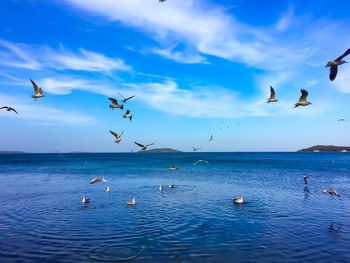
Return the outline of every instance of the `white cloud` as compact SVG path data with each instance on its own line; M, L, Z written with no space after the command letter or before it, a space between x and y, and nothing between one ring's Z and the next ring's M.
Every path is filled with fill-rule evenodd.
M277 29L280 31L285 31L290 28L291 25L293 21L294 15L294 10L295 9L291 8L284 14L283 14L279 21L277 23Z
M110 58L95 52L82 49L75 53L71 51L67 51L62 48L59 50L54 50L46 46L34 46L2 40L0 40L0 65L18 68L36 70L42 70L43 68L47 68L65 70L75 70L97 72L107 72L115 70L130 71L131 67L125 64L123 60L116 58Z
M94 123L95 121L94 117L87 116L77 112L64 110L42 104L40 101L29 103L24 103L22 98L11 96L4 94L0 94L0 105L5 105L10 106L14 108L18 111L18 115L12 112L8 112L3 110L0 111L0 118L14 118L21 119L27 121L33 122L38 125L86 125Z
M177 62L188 64L197 63L207 63L206 58L202 56L195 52L173 51L175 50L167 49L160 49L156 48L152 50L152 52L161 56L168 59L173 60Z

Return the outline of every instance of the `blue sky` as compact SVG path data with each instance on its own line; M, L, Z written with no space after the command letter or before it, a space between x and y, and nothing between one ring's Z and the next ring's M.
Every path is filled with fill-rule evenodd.
M350 64L341 65L335 82L330 82L325 64L343 53L350 45L349 1L337 1L336 6L330 1L258 1L168 0L160 4L157 0L82 0L42 1L38 0L8 1L0 2L2 13L0 25L0 105L14 106L20 115L0 111L0 150L21 150L31 152L79 151L118 152L138 150L133 142L148 143L155 142L155 147L170 147L189 152L195 145L206 151L292 151L317 144L350 145L350 107ZM135 115L131 123L122 118L122 110L110 111L108 97L118 98L118 91L125 96L137 95L124 106ZM291 109L299 98L301 88L307 88L312 106ZM36 101L30 97L33 92L29 77L45 90L45 97ZM266 104L270 84L275 87L279 103ZM124 132L123 141L117 145L108 131ZM339 118L349 119L349 122L337 122ZM214 134L214 141L208 142L209 135Z

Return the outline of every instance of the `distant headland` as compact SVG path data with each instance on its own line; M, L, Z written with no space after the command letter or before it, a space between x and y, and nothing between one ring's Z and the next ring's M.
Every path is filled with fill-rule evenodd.
M152 149L143 151L138 151L138 153L181 153L181 151L169 148L156 148Z
M0 151L0 154L26 154L26 152L18 151Z
M299 150L298 152L350 152L350 147L343 146L325 145L316 145L311 147Z

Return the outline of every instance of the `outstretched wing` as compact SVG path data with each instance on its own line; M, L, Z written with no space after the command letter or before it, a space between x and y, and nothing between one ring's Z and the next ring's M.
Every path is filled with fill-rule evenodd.
M113 131L110 130L110 133L117 139L119 137L118 134Z
M338 66L336 65L332 65L331 67L330 65L330 71L329 78L332 82L336 77L338 69Z
M303 89L301 89L301 92L302 94L299 100L299 102L306 101L308 94L307 90Z
M8 109L10 107L6 106L4 106L0 108L1 109Z
M130 110L127 110L125 114L127 115L130 114Z
M45 93L44 92L42 88L39 88L39 93L41 94Z
M31 79L30 80L33 86L35 93L38 93L39 92L39 88L37 84Z
M120 97L124 99L125 99L121 93L117 92Z
M145 147L145 146L139 143L135 142L134 143L140 147Z
M339 61L343 59L345 57L350 54L350 48L346 50L342 55L338 57L335 61Z
M123 100L126 101L136 96L137 95L134 95L127 98Z
M155 144L156 143L152 143L150 144L145 145L147 146L147 147Z
M273 87L271 85L270 87L270 99L275 99L275 91Z
M118 105L118 103L116 99L112 98L108 98L114 105Z
M125 132L123 131L122 131L119 136L119 137L123 135L122 134Z
M13 111L17 114L19 113L13 108L11 106L9 109Z

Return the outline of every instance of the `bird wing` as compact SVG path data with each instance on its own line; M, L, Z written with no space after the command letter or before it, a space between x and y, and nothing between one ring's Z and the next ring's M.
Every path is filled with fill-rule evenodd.
M122 131L119 136L120 138L121 136L121 135L125 132L123 131Z
M8 109L10 107L6 106L4 106L0 108L1 109Z
M140 147L142 147L142 148L146 146L139 143L135 142L134 143Z
M350 48L346 50L342 55L338 57L335 61L340 61L345 57L350 54Z
M110 133L117 139L119 137L118 134L111 130L110 129Z
M302 94L299 100L299 102L306 101L308 94L307 90L303 89L301 89L301 92Z
M127 110L125 114L125 115L130 114L130 110Z
M147 146L147 147L155 144L156 143L152 143L150 144L145 145Z
M31 79L30 80L33 86L35 93L38 93L39 92L39 88L37 84Z
M118 105L118 103L116 99L112 98L108 98L114 105Z
M124 100L126 101L136 96L137 95L134 95L129 97L125 99Z
M13 111L17 114L19 113L13 108L11 106L9 109Z
M39 93L42 94L44 93L43 89L40 87L39 89Z
M117 92L120 97L124 99L125 99L123 95L121 93Z
M329 79L332 81L336 78L337 73L338 69L338 66L336 65L332 65L331 64L330 69Z
M270 99L275 99L275 91L273 87L271 85L270 87Z

